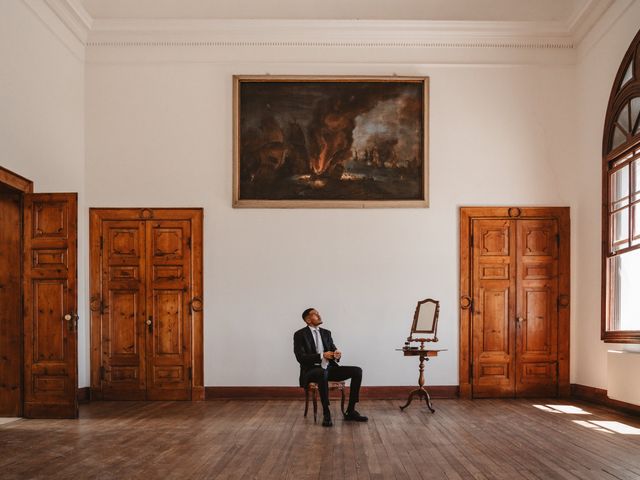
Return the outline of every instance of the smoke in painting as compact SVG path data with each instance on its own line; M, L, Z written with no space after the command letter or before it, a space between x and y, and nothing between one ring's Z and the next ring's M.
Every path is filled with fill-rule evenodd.
M424 149L425 89L424 80L349 81L284 81L262 79L258 81L241 80L239 84L238 153L239 200L424 200Z

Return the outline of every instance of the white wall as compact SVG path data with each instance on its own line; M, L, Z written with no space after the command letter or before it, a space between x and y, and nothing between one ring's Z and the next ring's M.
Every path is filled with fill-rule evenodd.
M0 6L0 165L33 181L36 192L79 192L79 228L82 233L88 229L84 193L85 178L84 173L84 61L68 49L25 3L18 1L1 1ZM79 311L84 313L87 298L85 256L87 240L82 234L79 238ZM81 320L79 325L80 347L79 377L81 385L88 376L87 323Z
M614 79L623 57L640 26L640 2L636 1L623 11L617 11L617 20L606 30L595 28L592 34L585 40L577 68L578 87L576 124L578 143L578 153L569 164L574 174L567 177L566 190L573 199L573 211L574 261L573 280L575 287L573 307L575 313L572 331L574 350L573 372L572 381L579 384L606 389L608 384L607 373L607 349L621 347L600 341L601 253L601 207L602 143L605 113Z
M393 350L403 345L417 300L429 297L441 299L440 346L449 350L430 363L427 373L431 385L458 385L458 208L463 205L568 205L558 181L556 167L567 153L566 138L572 138L573 125L556 112L559 105L568 113L573 105L573 67L564 65L474 64L376 64L374 52L368 52L369 60L362 61L362 50L329 49L314 62L278 63L278 51L266 47L260 52L245 53L264 60L245 60L240 51L235 61L95 61L86 66L87 195L90 207L145 206L193 206L205 208L205 385L296 385L298 370L292 351L292 332L304 325L299 313L309 305L318 308L344 354L343 363L363 366L366 385L407 385L416 382L416 364ZM430 140L430 209L328 210L231 209L232 145L232 74L265 73L277 74L391 74L428 75L431 79ZM341 61L332 61L332 55L340 55ZM144 58L146 49L135 54Z
M128 206L199 206L205 208L205 385L294 385L298 370L291 351L291 333L304 324L298 315L306 306L317 306L345 354L344 361L364 366L367 385L403 385L415 382L415 365L394 352L406 335L416 300L429 296L441 299L440 346L450 350L430 363L427 373L431 384L458 384L458 208L463 205L570 205L572 209L572 382L606 389L606 345L599 340L600 262L600 146L604 115L613 76L638 26L640 2L635 1L606 32L597 28L589 35L576 67L572 52L540 49L446 49L254 47L177 47L89 48L87 67L21 2L0 3L0 164L35 181L37 191L78 191L80 195L80 364L80 386L88 386L87 207ZM232 74L425 74L431 77L430 144L430 209L363 210L235 210L231 208L231 78Z

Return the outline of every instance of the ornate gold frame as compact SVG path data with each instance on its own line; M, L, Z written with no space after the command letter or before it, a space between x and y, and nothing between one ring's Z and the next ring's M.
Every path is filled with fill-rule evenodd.
M428 138L429 88L429 77L377 76L285 76L233 75L233 208L421 208L428 207ZM422 85L423 102L421 119L422 123L422 169L420 183L422 190L421 198L406 200L321 200L315 199L309 200L289 199L285 200L253 199L242 198L240 179L241 158L240 145L240 127L241 123L240 112L240 99L242 84L248 82L254 83L267 82L342 82L346 83L363 82L369 82L418 83Z

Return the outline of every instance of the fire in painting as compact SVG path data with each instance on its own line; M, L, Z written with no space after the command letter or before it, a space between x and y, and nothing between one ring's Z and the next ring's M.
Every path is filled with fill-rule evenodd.
M422 207L427 206L426 126L428 98L428 77L249 77L235 76L234 207Z

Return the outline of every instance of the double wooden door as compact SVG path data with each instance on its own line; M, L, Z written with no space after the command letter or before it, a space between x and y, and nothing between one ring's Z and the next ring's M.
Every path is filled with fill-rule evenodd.
M97 368L93 368L92 395L96 398L119 400L191 400L194 384L194 372L201 376L201 329L193 317L201 313L201 210L104 210L92 209L91 233L92 241L92 290L91 309L95 330L92 340Z
M504 217L480 216L469 219L467 245L469 273L466 281L469 294L461 299L461 306L467 315L460 315L468 321L468 373L469 385L473 397L519 397L556 396L568 389L568 226L568 215L560 215L559 209L535 209L532 216L522 215L522 209L509 209Z

